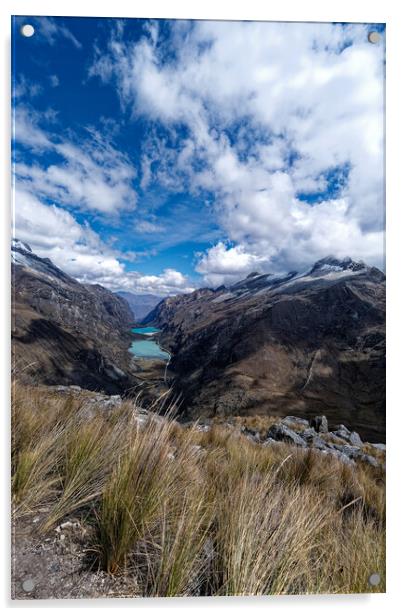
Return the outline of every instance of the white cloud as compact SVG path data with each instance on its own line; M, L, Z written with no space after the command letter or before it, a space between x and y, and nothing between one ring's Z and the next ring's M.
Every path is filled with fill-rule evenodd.
M132 184L136 172L128 157L116 149L109 140L95 131L88 131L88 137L78 145L78 140L61 138L55 133L43 130L40 126L37 114L23 106L17 108L15 114L15 139L17 144L56 155L60 161L40 165L17 162L14 167L17 183L26 190L37 196L53 200L60 204L67 205L84 210L92 210L111 215L121 210L135 209L137 196Z
M98 235L87 225L80 225L70 213L64 209L53 205L44 204L31 193L17 187L15 194L15 201L13 227L13 235L28 243L39 256L50 258L55 264L72 276L81 280L96 281L99 276L118 276L124 274L124 268L110 249L102 243Z
M28 79L24 75L20 75L18 79L13 83L12 91L12 95L14 99L30 98L34 98L40 94L43 90L42 86Z
M52 87L58 87L60 82L60 81L57 75L55 74L49 76L49 80Z
M136 232L148 234L159 233L163 231L163 229L162 225L152 222L144 220L135 224L135 228Z
M209 285L215 287L224 283L233 282L238 279L244 277L253 270L263 267L267 262L266 258L247 253L244 247L240 245L232 247L226 246L223 242L219 242L207 252L207 254L202 255L197 266L197 271L204 275L205 282Z
M329 253L360 258L381 266L383 262L384 198L383 177L383 102L384 58L383 43L377 46L367 43L367 27L360 25L219 22L172 23L170 59L166 59L166 40L161 40L156 27L136 44L126 43L115 33L106 55L99 52L89 74L115 83L123 107L132 109L134 115L142 114L164 126L175 143L172 149L159 137L143 158L143 184L148 187L152 175L169 187L186 184L195 192L205 189L215 194L215 214L232 247L218 244L201 257L198 269L207 280L231 280L236 274L231 270L225 274L228 263L239 268L239 277L257 263L266 270L298 269ZM299 193L326 192L329 172L343 168L349 171L338 194L311 205L299 198ZM179 127L188 129L185 138Z
M75 48L80 49L82 48L82 44L65 25L64 26L59 18L46 17L42 16L40 17L33 17L31 20L36 30L36 37L40 42L44 41L53 47L59 38L63 38L72 43Z
M166 295L192 291L193 289L186 277L176 270L166 269L158 276L151 276L132 271L128 271L122 261L127 255L120 253L104 243L88 224L79 224L71 213L60 207L43 203L31 193L18 186L15 191L15 201L13 221L13 236L29 244L34 252L43 258L50 258L52 262L68 274L84 283L93 284L100 284L114 291L123 289L131 292L142 293L148 292L162 295Z

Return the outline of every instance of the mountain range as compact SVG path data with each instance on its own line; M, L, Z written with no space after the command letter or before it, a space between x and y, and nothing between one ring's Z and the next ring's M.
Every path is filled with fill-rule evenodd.
M380 270L349 258L339 260L328 256L301 273L293 271L282 275L252 272L247 278L227 287L197 289L193 293L164 298L142 320L161 329L159 343L172 354L169 367L173 397L181 399L180 412L187 419L244 415L304 416L326 415L330 423L343 423L359 432L367 439L384 440L385 428L385 276ZM82 284L62 271L49 260L36 256L27 244L14 239L12 246L12 282L13 304L12 333L13 369L19 379L54 385L74 384L89 389L118 393L148 389L147 374L129 352L132 325L140 320L139 305L145 310L159 298L152 295L140 297L134 314L127 300L128 293L115 294L99 285ZM139 297L128 297L132 307Z
M166 298L143 320L163 329L162 342L172 353L170 368L175 376L174 390L182 397L182 411L188 418L236 415L266 414L284 416L290 414L308 417L324 413L332 423L344 423L358 430L367 438L384 439L385 427L385 276L380 270L348 258L340 260L327 256L303 273L292 272L282 275L251 273L247 278L228 287L199 289L190 294Z

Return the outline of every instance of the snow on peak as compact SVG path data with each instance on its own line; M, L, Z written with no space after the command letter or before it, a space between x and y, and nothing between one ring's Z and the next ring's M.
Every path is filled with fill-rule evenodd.
M332 256L328 256L320 260L315 263L310 271L311 274L316 273L332 272L353 271L359 271L365 269L365 264L361 261L353 261L350 257L346 257L342 259L338 259Z
M30 246L17 238L13 238L12 241L11 246L12 250L21 250L32 253L32 250Z

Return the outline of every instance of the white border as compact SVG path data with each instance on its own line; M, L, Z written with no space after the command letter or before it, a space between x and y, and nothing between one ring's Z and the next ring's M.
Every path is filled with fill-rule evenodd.
M249 608L258 613L279 609L284 615L297 611L299 616L327 613L361 613L378 616L380 610L390 610L400 602L399 598L402 545L401 540L401 516L397 506L400 499L401 438L402 408L400 386L402 340L399 320L402 316L401 288L402 282L401 270L402 262L400 250L402 228L400 151L402 142L400 126L402 103L400 79L402 56L401 44L402 38L399 3L394 0L363 1L335 0L328 2L321 0L283 0L273 3L251 0L227 4L213 0L205 0L195 3L185 0L150 0L141 3L117 0L108 3L90 2L86 0L60 0L56 3L49 0L3 0L1 7L0 31L3 52L1 66L1 90L4 94L0 122L2 137L0 167L3 176L1 236L1 273L2 293L1 310L2 338L0 358L1 370L3 461L2 525L1 594L4 608L19 611L28 609L38 613L47 608L73 610L79 614L95 609L133 609L140 612L172 614L178 611L182 612L202 613L206 611L240 613ZM34 15L195 18L202 19L255 19L289 21L387 22L387 282L387 411L388 477L387 481L388 529L388 554L387 595L248 598L145 600L94 600L23 602L9 601L9 551L4 547L9 545L9 519L8 508L9 470L8 466L9 438L8 420L9 392L9 290L10 166L9 161L10 117L9 112L10 88L10 18L11 14Z

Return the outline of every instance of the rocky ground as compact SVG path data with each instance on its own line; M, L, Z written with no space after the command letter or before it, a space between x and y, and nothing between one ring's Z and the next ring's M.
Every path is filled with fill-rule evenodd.
M247 417L237 417L237 421L229 419L219 424L244 435L251 440L266 447L280 443L286 443L297 447L313 449L319 451L324 455L331 455L336 457L346 464L353 465L358 461L376 468L385 464L386 445L382 443L376 443L364 442L358 432L349 429L343 424L336 425L333 431L329 429L328 421L325 415L320 415L308 420L294 416L287 416L272 423L268 428L261 430L256 427L250 427ZM68 395L84 395L87 400L84 408L89 418L101 410L107 411L121 404L123 400L120 395L108 395L86 391L77 386L57 386L53 390ZM214 424L214 420L207 419L197 422L198 430L208 432ZM150 413L145 408L137 407L136 418L139 423L144 423ZM194 422L187 422L182 425L193 425ZM159 417L154 412L152 417Z
M346 464L353 465L358 461L368 464L373 467L378 467L384 464L386 445L381 443L371 443L363 442L358 433L350 430L342 424L338 425L334 431L329 431L327 418L323 416L317 416L309 421L297 417L287 416L271 426L263 439L258 431L246 427L242 428L243 433L252 440L259 443L263 446L268 446L280 442L284 442L298 447L314 449L320 451L322 455L331 455L336 457Z
M76 518L69 519L45 535L39 531L41 517L36 515L18 521L13 528L12 597L16 599L44 599L53 598L62 599L109 597L132 597L137 595L135 580L127 576L112 577L93 564L93 555L88 549L88 536L89 528L84 521Z

